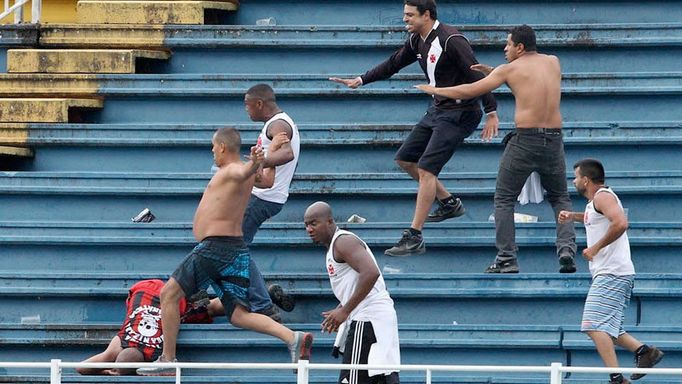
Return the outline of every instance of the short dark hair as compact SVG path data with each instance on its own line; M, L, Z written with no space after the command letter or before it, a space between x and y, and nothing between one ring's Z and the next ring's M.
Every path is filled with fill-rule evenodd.
M246 93L249 96L263 100L265 102L275 102L276 100L274 90L267 84L261 83L256 85L255 85L248 89Z
M215 134L215 138L217 142L225 144L228 151L234 153L239 153L241 146L241 138L239 133L237 129L230 127L224 127L217 130Z
M437 19L437 13L436 4L435 0L404 0L404 5L415 6L417 9L420 15L423 15L426 10L430 11L430 17L433 21Z
M510 33L512 42L516 45L523 43L525 51L529 51L529 52L537 50L536 41L536 36L534 30L530 26L523 24L525 25L515 27L511 29Z
M603 184L605 181L605 173L603 165L599 161L595 159L590 159L589 158L580 160L574 164L573 169L579 169L579 174L587 178L596 183Z

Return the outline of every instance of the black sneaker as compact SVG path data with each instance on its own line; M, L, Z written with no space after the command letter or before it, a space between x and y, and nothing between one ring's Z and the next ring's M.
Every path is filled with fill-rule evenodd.
M428 215L425 221L428 222L439 222L443 221L447 219L454 218L464 215L466 211L460 199L458 197L453 204L444 204L438 200L438 207L432 212Z
M270 298L272 302L283 310L287 312L293 311L295 304L295 300L293 296L285 293L281 285L273 284L268 287L268 291Z
M185 312L181 317L181 321L196 321L197 319L208 318L208 307L210 303L210 299L208 294L206 290L200 290L200 291L191 296L187 300L187 308Z
M422 235L412 235L410 231L406 229L403 232L402 238L399 240L395 246L385 251L385 255L392 256L396 257L407 256L414 254L421 254L425 252L425 243L423 239Z
M611 380L610 379L609 384L630 384L630 381L625 378L621 376L622 377L618 380Z
M282 324L282 320L280 312L274 305L273 305L263 310L255 312L269 317L275 321Z
M636 355L635 358L636 368L651 368L655 366L659 362L660 362L664 355L664 353L654 346L650 346L648 351L641 355ZM641 378L647 374L633 373L630 377L631 380L637 380Z
M485 273L519 273L519 268L518 263L516 257L508 260L503 261L495 260L494 263L486 268Z
M575 261L573 256L569 255L563 255L559 257L560 270L559 273L575 273L576 271L576 266Z

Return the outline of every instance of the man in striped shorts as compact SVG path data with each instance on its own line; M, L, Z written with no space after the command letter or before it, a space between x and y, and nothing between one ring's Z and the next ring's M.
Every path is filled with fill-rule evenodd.
M324 319L321 325L323 332L338 332L333 353L334 357L343 352L343 364L400 365L399 340L396 314L393 301L389 294L373 253L364 241L352 233L337 227L332 215L331 207L323 202L317 202L308 207L304 216L306 230L314 243L323 245L328 248L325 265L334 295L339 301L339 305L334 309L323 313ZM338 384L399 384L399 376L397 370L341 370Z
M605 185L605 174L603 166L598 160L584 159L574 164L575 176L573 182L578 192L587 198L588 202L584 212L560 211L559 222L578 221L585 224L588 249L583 249L583 257L589 261L589 268L593 279L585 304L581 326L581 331L586 332L593 341L600 356L607 367L618 367L614 343L635 353L636 368L651 368L661 360L664 354L654 346L645 345L623 330L624 311L628 304L633 287L635 271L631 258L628 236L626 232L628 224L621 202L615 193ZM611 373L610 384L630 383L621 373ZM634 380L640 379L645 374L633 374L629 377Z

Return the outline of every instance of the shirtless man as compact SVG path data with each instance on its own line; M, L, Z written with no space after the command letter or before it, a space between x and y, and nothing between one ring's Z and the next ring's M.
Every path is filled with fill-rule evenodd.
M572 210L567 188L567 181L562 134L562 119L560 111L561 85L561 73L559 59L554 56L537 53L535 33L531 27L524 25L512 29L508 36L504 52L508 63L495 68L485 65L473 65L472 69L481 71L488 76L474 83L444 88L437 88L427 85L417 85L418 89L430 94L456 99L467 99L477 97L493 90L506 83L512 91L516 99L515 118L516 130L505 137L506 146L499 168L494 200L495 212L497 258L487 269L485 273L518 273L517 253L518 248L515 242L514 206L528 176L535 170L540 174L542 186L547 192L547 198L555 213L555 220L561 210ZM572 273L576 271L574 257L576 250L574 226L572 222L557 223L557 237L556 244L561 273ZM497 134L497 130L490 130L482 137L488 140Z
M240 159L241 140L238 131L232 128L222 128L215 133L212 140L214 160L219 169L212 177L201 199L193 220L193 234L199 243L177 268L161 292L162 325L164 332L163 352L156 362L176 362L176 344L180 321L178 303L182 297L188 297L210 285L221 300L228 320L237 327L246 328L276 337L287 343L293 362L309 359L313 338L311 333L294 332L265 315L249 312L248 292L250 255L242 236L242 222L247 204L256 179L256 174L265 157L261 147L255 146L251 148L251 159L243 164ZM170 376L175 374L175 368L150 367L137 369L137 373L143 375ZM264 174L272 185L274 174L270 172Z

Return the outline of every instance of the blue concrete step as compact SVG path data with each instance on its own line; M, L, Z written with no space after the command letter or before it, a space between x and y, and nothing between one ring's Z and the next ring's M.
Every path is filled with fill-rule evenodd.
M402 274L385 276L386 283L396 304L399 321L405 323L509 324L562 325L579 323L590 280L589 274L560 275L556 273L548 274L493 275L479 274ZM119 311L123 311L126 288L144 278L164 278L167 274L105 273L50 273L30 272L19 277L14 273L4 273L0 281L0 304L7 310L0 315L0 322L17 323L20 317L38 314L48 323L75 322L117 322ZM637 278L632 302L626 312L626 323L630 325L675 325L680 315L680 294L682 290L682 274L640 274ZM265 276L270 280L278 282L297 297L297 308L292 312L283 314L284 321L292 323L308 322L319 317L321 312L335 305L326 275L309 274L278 274ZM453 310L433 311L434 307ZM548 312L548 306L557 309ZM424 313L432 314L425 319Z
M279 105L300 123L312 123L347 122L351 121L390 124L411 121L417 122L428 106L430 99L427 95L418 94L411 90L385 90L370 88L353 93L343 90L321 90L317 94L308 90L301 91L304 95L278 89ZM104 123L148 123L152 122L175 123L214 123L230 124L246 122L248 118L244 112L243 101L243 89L236 89L231 96L189 96L180 90L171 95L157 96L133 96L107 97L106 109L84 116L86 120ZM669 87L659 88L654 85L649 87L627 90L615 88L580 88L562 96L562 114L567 121L591 121L597 118L607 120L654 120L665 116L666 120L682 120L682 113L675 108L682 100L682 87ZM512 121L513 101L510 94L498 94L499 113L501 121Z
M0 260L7 261L6 270L26 271L38 265L47 270L80 272L97 271L121 272L142 271L152 265L159 271L172 271L192 248L193 243L189 237L181 244L170 244L163 240L155 241L153 237L138 242L131 240L128 244L112 243L105 238L98 242L51 242L38 236L28 237L18 240L1 239ZM368 240L384 274L407 272L412 273L440 271L446 273L481 273L494 259L496 251L494 247L494 230L490 227L487 240L469 244L464 235L453 238L450 244L431 237L433 230L429 227L426 232L427 251L425 255L409 258L396 258L384 256L383 252L397 241L402 229L397 226L387 231L383 240ZM299 244L277 244L273 241L268 243L258 234L255 244L251 246L251 253L262 272L320 272L324 267L324 248L314 246L302 237ZM653 273L663 271L682 273L679 256L682 251L682 239L657 237L652 240L638 236L630 239L633 260L638 273ZM556 272L558 268L551 224L547 223L547 235L539 238L527 236L528 230L527 226L518 226L517 231L520 244L519 262L522 273ZM580 257L576 261L579 271L587 271L587 263ZM584 240L580 238L579 249L584 248ZM630 236L640 231L630 229Z
M124 174L15 173L6 171L0 179L0 190L8 206L2 214L3 220L24 220L26 212L40 205L40 210L32 214L31 219L55 221L120 221L128 219L145 207L149 207L161 222L183 221L192 216L210 175L158 174L142 174L135 176ZM413 211L417 184L401 174L362 174L318 175L298 175L291 188L289 200L275 220L281 222L299 222L308 205L317 200L328 200L339 214L345 218L356 212L373 222L405 222L405 213ZM621 198L631 220L640 221L673 221L678 219L677 213L670 210L670 204L677 204L682 197L682 171L662 171L658 172L645 172L609 173L609 181ZM462 198L468 210L463 221L485 221L493 211L493 199L496 174L445 174L440 178L452 194ZM530 204L517 209L521 212L539 216L542 221L550 221L555 216L549 204ZM570 187L576 210L585 205L585 200ZM386 209L388 203L392 209Z
M7 145L28 142L36 149L36 157L7 169L34 171L100 171L104 169L111 172L208 172L213 161L210 151L210 139L215 129L225 124L193 124L124 123L120 124L75 124L61 125L31 124L25 127L14 124L0 125L0 142ZM677 121L581 121L569 120L566 124L565 139L568 165L583 157L598 157L612 171L650 170L655 169L680 170L678 164L682 163L682 129ZM300 123L302 142L301 158L297 170L302 173L399 172L393 159L398 146L418 119L393 123ZM500 137L490 143L481 142L479 132L474 133L446 166L443 172L496 172L502 151L500 139L511 128L509 122L503 122ZM237 125L243 132L245 152L255 142L259 129L256 125L238 123ZM340 162L339 159L353 158L362 152L362 161ZM622 162L624 153L630 161ZM24 129L29 129L27 140Z
M248 118L244 112L243 95L247 84L236 80L227 80L230 76L217 75L211 79L214 89L190 88L184 80L170 88L155 75L150 75L156 79L150 86L139 80L148 77L142 74L134 80L118 85L122 87L116 94L99 93L107 99L106 108L83 116L88 121L97 121L103 123L158 122L167 123L231 123L247 122ZM279 88L275 86L280 106L289 112L300 123L340 122L347 123L350 115L356 121L387 124L418 120L432 98L416 90L411 85L424 80L404 81L399 79L375 84L359 90L342 89L318 75L313 81L319 84L319 88L305 80L299 81L296 87ZM605 120L655 120L665 116L668 121L682 118L682 114L676 107L682 98L682 85L668 85L660 78L644 86L594 86L591 79L581 79L578 86L565 88L562 103L562 114L567 121L591 121L597 118ZM501 121L511 121L513 113L513 98L508 90L502 89L497 91ZM268 79L264 77L254 78L248 84ZM234 81L241 85L236 88L228 84Z
M408 93L423 96L422 92L414 89L413 85L426 81L423 74L396 74L392 78L353 90L342 85L328 80L329 76L310 73L304 74L276 74L250 74L247 80L244 74L163 74L8 74L0 75L0 96L7 97L29 96L37 94L55 96L96 95L106 97L126 96L131 97L242 97L246 89L258 82L271 83L279 96L302 97L331 94L335 95L382 96ZM682 72L607 72L599 73L580 72L563 74L562 92L567 95L598 95L615 93L629 95L635 95L644 93L671 94L679 93L682 85ZM504 87L494 92L496 94L510 94L510 90ZM336 72L331 75L341 77L350 77L354 74Z
M20 74L5 74L0 77L1 95L12 96L23 95L20 85L32 88L23 92L34 94L32 90L58 95L91 94L93 90L88 86L97 85L97 94L101 96L174 96L178 97L243 96L245 90L258 81L272 84L278 95L298 97L330 93L336 95L371 95L384 96L388 94L405 93L423 95L421 91L415 90L412 86L425 81L423 74L397 74L389 79L376 82L354 90L328 80L329 76L311 73L297 74L249 74L250 78L244 79L245 74L202 74ZM679 88L682 83L682 72L597 72L563 73L562 88L563 94L595 94L612 93L635 94L647 93L652 90L656 93L679 93ZM510 89L503 87L496 91L497 94L511 94ZM332 76L347 77L353 74L336 72Z
M355 22L334 26L317 21L308 26L301 20L291 26L259 27L252 25L228 26L167 26L162 30L152 26L82 25L47 25L41 29L41 44L46 47L100 48L130 46L133 40L137 46L169 48L173 50L173 60L156 68L159 72L176 73L298 73L304 72L328 74L338 72L361 73L385 59L404 43L406 34L401 21L373 23L381 26L361 26ZM679 71L679 66L674 47L681 45L682 23L661 23L662 18L653 23L579 24L553 24L548 20L543 20L541 25L535 25L541 51L557 55L561 58L563 71L606 71L625 72L647 67L652 57L656 57L656 71ZM470 40L480 61L492 64L505 62L502 51L510 25L460 25L461 30ZM402 8L398 7L390 15L401 18ZM415 64L404 70L416 73L420 71Z
M213 133L226 124L164 124L150 123L104 124L88 124L0 123L0 142L4 145L26 144L39 147L52 146L96 146L100 147L113 146L196 146L205 148L210 141ZM589 140L596 145L611 145L636 140L646 144L674 142L682 138L682 125L677 121L564 121L563 127L564 141L569 144L574 144ZM415 122L407 122L388 124L365 124L360 123L323 123L317 124L303 123L297 124L300 132L303 147L330 144L343 145L390 145L400 144L414 126ZM240 123L232 125L239 130L245 145L253 145L263 125ZM502 136L515 129L510 122L500 121L499 137L492 139L492 144L499 144ZM480 138L480 132L476 132L465 141L469 144L484 144ZM19 141L17 133L28 129L28 139Z
M86 222L82 223L2 222L0 226L0 258L9 270L20 272L32 270L36 264L54 272L131 272L149 270L171 272L195 244L189 223L160 224L104 223ZM344 224L344 218L339 217L340 225L357 233L371 246L380 265L385 274L411 272L476 273L487 267L494 257L494 224L486 222L463 222L453 221L428 225L424 235L427 242L426 255L407 258L395 258L384 256L383 251L393 245L407 223L386 223ZM324 248L312 244L299 223L265 223L257 235L251 251L261 270L267 273L319 272L323 270ZM670 223L630 222L629 237L636 268L639 273L653 273L663 271L682 274L682 267L677 259L682 249L682 223ZM555 224L551 222L517 225L517 240L521 248L519 255L521 268L523 273L554 272L558 269L555 256ZM585 245L583 226L577 226L579 250ZM587 271L587 263L579 256L577 262L579 271Z

